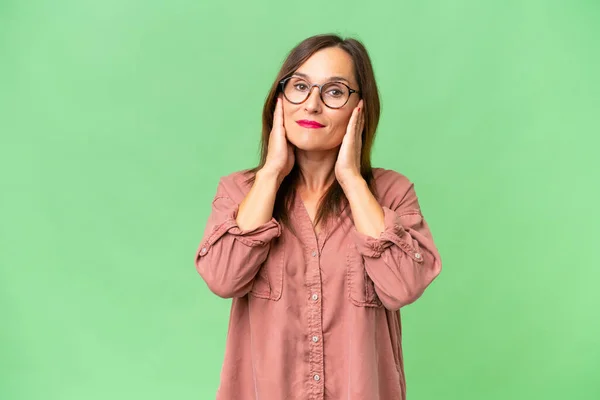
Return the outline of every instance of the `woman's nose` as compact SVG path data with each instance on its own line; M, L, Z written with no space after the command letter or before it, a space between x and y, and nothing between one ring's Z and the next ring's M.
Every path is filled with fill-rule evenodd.
M321 105L320 92L318 87L314 86L310 89L309 95L305 103L305 106L306 110L313 111L317 111L320 109Z

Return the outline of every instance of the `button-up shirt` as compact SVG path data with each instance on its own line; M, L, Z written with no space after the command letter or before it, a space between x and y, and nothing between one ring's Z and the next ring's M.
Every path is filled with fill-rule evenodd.
M204 234L195 256L196 268L212 292L224 298L232 298L231 313L217 400L405 400L406 394L401 338L400 307L416 301L441 270L441 259L420 208L413 184L406 176L392 170L374 168L375 195L384 212L385 231L377 238L362 234L355 228L350 207L346 205L341 213L325 222L317 235L304 204L297 193L290 211L290 223L294 228L295 234L273 218L255 229L242 231L236 223L237 209L252 186L244 182L248 176L243 170L220 178Z

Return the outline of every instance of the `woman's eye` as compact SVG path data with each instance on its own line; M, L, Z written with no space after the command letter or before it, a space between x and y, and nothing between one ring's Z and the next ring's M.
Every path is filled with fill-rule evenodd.
M295 85L296 89L303 91L301 90L306 90L307 88L308 87L304 84L297 84Z

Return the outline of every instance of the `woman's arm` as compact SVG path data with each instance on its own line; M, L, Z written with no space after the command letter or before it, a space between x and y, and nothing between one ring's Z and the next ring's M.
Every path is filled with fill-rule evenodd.
M272 216L275 195L278 187L277 179L267 172L263 173L259 171L252 187L241 202L236 201L240 197L240 189L233 174L221 179L219 183L206 226L203 239L198 247L195 260L196 268L212 292L223 298L242 297L251 290L253 280L268 255L271 240L281 235L281 226Z
M417 300L426 288L441 271L441 259L428 226L422 215L413 184L401 175L392 171L387 171L385 180L389 182L384 188L387 206L381 206L370 191L364 180L349 183L344 190L349 201L355 225L352 232L358 251L362 254L366 271L374 283L378 296L387 309L396 310Z
M359 176L351 181L343 183L342 187L350 206L356 230L365 235L377 238L385 230L384 217L384 212L381 206L371 192L365 180Z
M242 297L251 290L253 280L268 254L270 240L281 235L281 226L272 216L277 191L284 177L288 175L295 162L294 147L288 142L283 121L283 106L280 94L274 112L273 126L269 138L267 155L264 166L257 172L252 188L239 203L235 200L239 190L231 176L221 180L213 204L213 208L206 227L205 234L196 254L196 268L213 292L222 297Z
M254 229L268 222L272 217L276 195L278 189L280 184L280 180L277 173L262 169L257 172L255 181L251 189L245 198L239 206L239 208L236 220L240 228L246 230Z

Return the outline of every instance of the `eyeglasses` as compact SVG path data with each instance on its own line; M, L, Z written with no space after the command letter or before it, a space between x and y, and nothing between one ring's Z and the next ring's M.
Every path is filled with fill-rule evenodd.
M283 94L288 101L294 104L300 104L307 100L311 92L313 87L319 88L319 94L321 99L326 106L333 109L337 109L343 107L348 101L352 93L359 93L359 91L353 89L341 82L328 82L321 85L308 83L304 78L292 76L280 81Z

